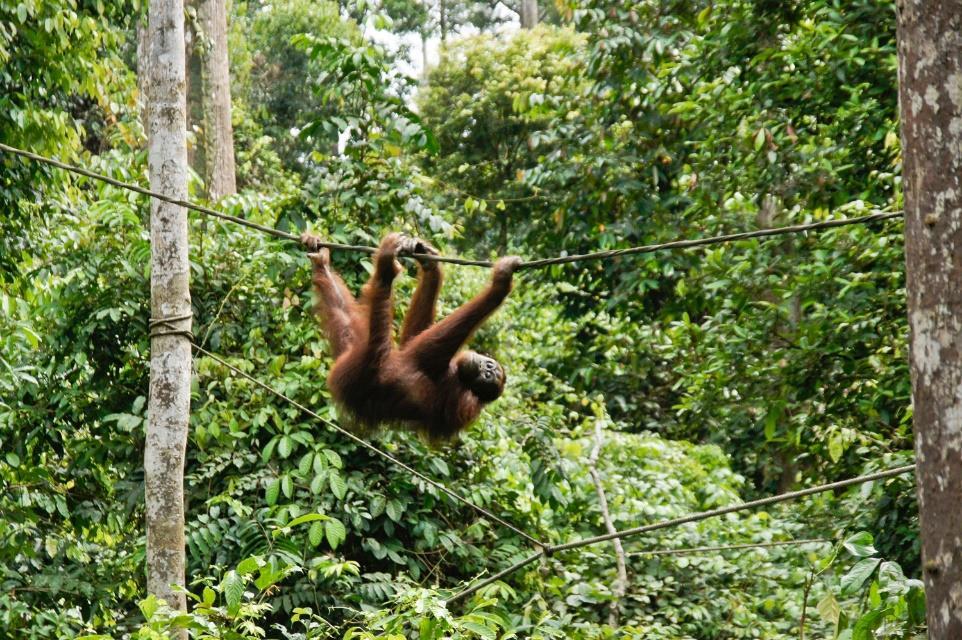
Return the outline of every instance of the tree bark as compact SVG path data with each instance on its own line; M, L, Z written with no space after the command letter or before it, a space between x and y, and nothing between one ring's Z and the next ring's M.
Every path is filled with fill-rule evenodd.
M202 63L204 84L204 123L205 179L209 198L217 200L224 196L236 193L235 160L231 113L231 99L227 34L227 21L226 0L199 0L199 19L204 35Z
M539 14L538 4L537 0L521 0L520 21L521 27L527 29L532 29L538 24Z
M184 501L183 478L190 400L191 352L189 340L183 335L164 335L151 338L149 405L144 466L146 493L147 555L147 590L176 609L186 610L185 596L173 588L185 584ZM175 198L187 199L187 185L184 8L182 0L150 0L148 28L148 156L150 188ZM186 318L176 323L177 329L190 329L190 298L186 209L154 199L151 203L151 313L153 318Z
M910 353L924 582L927 601L928 637L937 640L962 639L962 286L962 72L962 0L899 0L898 4L898 45L905 202L905 240L908 310L911 335Z

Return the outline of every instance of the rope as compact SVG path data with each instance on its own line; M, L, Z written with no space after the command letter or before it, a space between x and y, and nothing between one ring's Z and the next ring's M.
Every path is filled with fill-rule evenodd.
M41 162L121 188L152 197L159 200L187 208L201 213L255 229L267 234L287 240L299 241L299 236L269 227L235 216L223 213L210 208L187 201L174 198L158 192L147 189L136 184L122 181L73 165L0 143L0 150Z
M835 482L777 495L744 503L683 516L609 534L601 535L556 545L542 547L536 552L522 560L473 586L463 590L448 599L449 603L469 596L488 585L520 569L541 557L546 557L558 552L587 546L617 538L622 538L699 521L714 517L788 501L815 494L840 489L854 485L892 477L914 471L915 463L913 464Z
M148 323L149 335L150 338L169 336L182 336L193 342L194 336L190 329L178 329L175 323L183 321L190 321L193 316L192 311L181 315L162 318L150 318Z
M446 494L457 501L470 508L489 520L495 522L517 534L531 543L541 547L542 543L536 538L528 534L516 526L455 492L442 484L411 467L397 458L373 445L313 411L302 404L262 382L199 345L193 344L194 349L211 358L228 369L295 407L356 443Z
M902 217L904 212L879 212L857 217L828 220L819 222L763 229L698 239L678 240L663 243L560 257L528 261L521 265L519 269L534 268L586 260L594 260L661 251L696 247L762 237L819 230L856 224L862 224Z
M766 542L708 546L668 549L657 549L627 553L629 557L646 556L679 555L696 554L732 550L740 550L756 548L768 548L782 546L832 542L826 538L814 538L810 539L791 540Z
M819 230L858 224L867 224L902 217L903 211L893 212L880 212L852 218L843 218L789 226L769 228L697 239L676 240L663 243L526 261L521 263L518 269L530 269L582 261L608 259L623 256L704 246L748 239ZM282 239L300 243L300 236L260 224L184 200L175 199L155 191L47 157L0 143L0 150L57 167L62 169L211 216L251 228ZM413 258L422 261L441 262L465 266L492 267L493 261L468 259L457 257L423 254L409 254ZM373 254L378 250L374 247L327 242L321 242L316 246L330 249Z

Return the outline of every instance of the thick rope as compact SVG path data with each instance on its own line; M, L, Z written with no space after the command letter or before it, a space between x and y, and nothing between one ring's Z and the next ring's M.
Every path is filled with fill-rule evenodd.
M668 250L684 249L756 238L820 230L858 224L867 224L902 217L904 212L879 212L853 218L845 218L788 226L763 229L697 239L677 240L663 243L525 261L517 269L530 269L582 261L597 260ZM0 143L0 150L50 165L122 188L196 211L200 213L248 227L282 239L300 243L300 236L263 225L184 200L175 199L132 183L124 182L90 170ZM426 254L410 254L419 261L434 261L466 266L489 267L494 266L492 261ZM327 242L318 242L316 247L373 254L378 250L374 247Z
M200 352L244 378L295 407L356 443L446 494L455 500L472 509L487 519L497 523L515 533L535 545L542 546L540 541L509 522L462 496L438 482L420 472L393 456L318 414L295 400L264 383L201 346L193 344L194 349Z
M191 312L181 315L162 318L150 318L148 323L149 335L150 338L169 336L180 336L185 337L191 342L195 339L191 329L177 328L177 323L187 321L189 326L193 316Z

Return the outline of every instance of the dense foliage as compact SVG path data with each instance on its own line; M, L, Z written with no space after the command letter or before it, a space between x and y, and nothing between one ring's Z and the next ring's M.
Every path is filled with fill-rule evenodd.
M207 356L196 358L187 469L189 614L173 612L145 594L142 460L147 388L149 269L148 203L134 194L4 155L0 169L0 625L12 638L159 638L174 625L188 627L195 638L785 638L916 638L925 633L913 485L910 476L624 540L628 582L620 592L614 552L608 543L552 555L458 603L446 601L477 576L493 573L530 554L528 543L330 430ZM551 9L561 25L451 39L424 82L409 79L349 16L369 17L377 8L298 0L261 2L234 3L231 37L239 181L244 191L220 204L232 214L293 230L307 226L336 241L372 244L388 229L424 236L444 250L482 258L506 252L547 257L900 208L893 3L842 0L682 2L566 0ZM374 444L551 544L598 535L610 524L622 529L909 462L912 443L900 222L890 222L684 252L667 252L525 272L509 301L473 340L507 365L508 391L456 445L433 450L405 432L374 434ZM0 2L0 140L145 184L145 141L139 125L135 7L76 0ZM307 264L298 248L240 227L191 219L192 295L197 342L330 420L339 418L323 382L332 363L313 316ZM446 313L484 285L484 271L450 267L440 307ZM396 1L377 24L429 34L433 18ZM649 551L810 538L807 544L665 555ZM334 264L355 289L370 271L369 257L338 252ZM403 277L396 298L403 307L414 278Z

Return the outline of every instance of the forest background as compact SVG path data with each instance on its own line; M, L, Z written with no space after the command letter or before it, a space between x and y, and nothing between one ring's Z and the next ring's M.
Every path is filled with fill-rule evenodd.
M0 165L0 627L12 638L153 638L180 624L200 638L786 638L915 638L925 634L914 487L911 475L625 541L622 579L609 543L560 553L456 604L444 600L474 577L496 571L528 553L526 543L203 357L196 358L187 469L189 615L177 616L145 596L143 466L149 311L148 201L127 191L4 154ZM542 8L536 29L504 29L489 2L391 0L382 4L237 0L230 4L229 48L238 193L216 203L223 211L295 233L306 226L338 243L373 244L388 230L407 230L449 252L483 258L506 253L552 256L901 209L894 2L869 0L563 1ZM508 391L455 446L433 450L406 433L381 433L374 441L417 468L553 544L606 531L601 499L619 529L912 462L912 439L901 221L523 272L508 303L474 339L507 366ZM0 0L0 141L146 185L146 151L138 76L138 32L146 7L136 0ZM191 217L191 269L195 335L204 346L332 420L337 416L323 381L332 362L312 316L308 264L299 248L229 224ZM444 39L439 62L418 79L403 76L405 50L387 52L370 41L371 30ZM441 311L451 310L484 284L485 270L451 266ZM191 124L191 199L207 198L203 121ZM646 550L818 538L810 544L652 556ZM356 288L371 268L365 256L335 252L335 265ZM414 279L401 279L398 300L407 301Z

